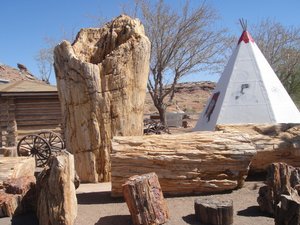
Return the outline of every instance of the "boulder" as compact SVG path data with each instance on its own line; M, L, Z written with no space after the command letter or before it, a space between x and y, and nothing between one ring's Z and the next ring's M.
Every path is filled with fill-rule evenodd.
M139 20L122 15L100 28L81 29L72 45L65 40L54 49L54 64L63 117L63 127L65 134L67 148L72 150L75 158L76 170L82 182L88 182L109 181L111 171L110 158L112 137L116 135L143 135L143 114L149 68L150 48L150 43Z
M37 215L40 225L54 225L56 224L73 225L77 214L77 200L75 190L74 180L75 174L74 163L74 159L73 155L65 151L60 152L62 153L56 155L52 155L49 160L48 166L39 174L37 181Z
M157 174L162 189L164 194L173 195L178 195L219 192L236 189L242 186L247 175L250 162L257 151L245 134L234 134L219 132L193 132L193 133L166 135L150 135L131 137L115 137L112 142L112 196L118 196L122 195L122 185L128 178L137 174L143 174L153 172Z

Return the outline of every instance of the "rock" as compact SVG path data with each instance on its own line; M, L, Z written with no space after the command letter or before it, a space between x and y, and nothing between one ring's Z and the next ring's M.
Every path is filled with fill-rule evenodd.
M75 176L74 171L74 159L73 155L65 151L62 151L61 154L55 156L51 156L48 163L49 167L46 167L39 175L37 181L37 215L40 225L54 225L56 224L73 225L77 214L77 200L75 191L74 178Z
M3 182L3 186L5 190L6 193L13 194L20 194L24 196L32 187L33 189L36 183L36 178L33 176L25 176L27 177L15 178L9 179Z
M299 225L300 223L300 199L299 195L281 195L279 204L277 205L275 213L275 225Z
M8 194L4 192L1 192L0 195L0 217L12 217L17 209L21 202L21 195L18 195Z
M220 225L231 225L233 222L233 201L231 200L225 200L221 201L216 199L211 198L213 199L196 199L194 203L195 214L197 219L201 224Z
M169 135L150 135L131 137L115 137L112 142L113 151L111 156L112 162L112 196L118 196L122 195L122 185L128 178L137 174L141 174L155 172L159 179L164 194L173 195L220 192L242 187L248 172L250 162L256 152L250 141L245 134L234 134L218 132L194 132L190 133Z
M294 167L300 167L300 125L296 124L282 124L272 125L268 124L262 125L245 124L243 125L219 125L217 129L227 133L227 132L236 133L246 133L256 148L257 152L253 159L251 163L250 169L250 173L266 172L268 166L272 163L279 162L283 162Z
M36 180L34 176L26 176L28 177L23 177L10 179L3 182L2 188L0 192L0 217L11 216L28 212L34 211L36 206L36 195L35 190Z
M143 135L143 114L149 68L150 48L150 43L144 32L144 28L140 22L122 14L102 28L95 28L83 29L79 32L75 41L72 45L65 40L54 49L54 63L56 74L58 90L61 102L66 142L67 148L72 150L75 158L76 170L80 178L84 182L110 181L111 168L110 163L111 142L112 136L127 135Z
M300 168L295 168L284 163L272 163L268 168L268 173L266 181L267 186L261 187L259 191L259 196L257 200L261 210L269 213L274 214L276 206L280 201L282 195L287 195L289 196L294 195L298 195L297 187L299 186L300 182Z
M149 174L137 175L129 178L123 186L124 198L126 202L130 212L132 219L134 225L157 225L166 223L169 218L169 211L160 186L157 175L154 173L147 173Z

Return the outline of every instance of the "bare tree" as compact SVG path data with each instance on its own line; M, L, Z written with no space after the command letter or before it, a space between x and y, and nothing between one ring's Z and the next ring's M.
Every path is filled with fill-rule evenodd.
M186 0L183 6L180 10L175 10L168 5L162 0L158 0L153 5L153 1L140 0L136 0L135 15L139 17L144 24L146 33L151 42L151 56L150 73L147 86L153 102L159 113L161 122L166 125L165 114L168 104L174 96L175 86L182 77L192 73L211 70L216 72L224 62L224 57L222 57L228 43L228 39L224 30L217 29L213 25L217 18L216 12L204 1L193 10L190 4Z
M300 27L285 27L280 23L269 19L265 19L258 24L253 26L253 30L252 34L257 44L268 61L291 96L292 95L300 91L300 81L299 77L300 63Z
M38 53L35 58L37 62L39 70L39 75L40 79L44 81L49 84L50 84L50 78L53 68L53 62L54 64L53 55L53 47L49 47L51 48L46 48L40 49Z
M39 71L39 78L49 84L50 84L50 78L52 74L53 68L54 59L53 58L53 52L55 47L59 42L59 41L53 38L47 37L44 38L45 44L45 48L40 49L35 57L35 59L37 62L38 67ZM70 36L66 31L62 30L62 36L59 40L69 40L70 42L75 39L73 38L75 37L74 32L74 28Z

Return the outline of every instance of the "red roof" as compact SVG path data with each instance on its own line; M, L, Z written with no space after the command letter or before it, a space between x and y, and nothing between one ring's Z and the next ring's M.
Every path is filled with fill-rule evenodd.
M239 45L243 40L245 43L249 43L249 41L253 42L254 44L254 39L253 39L248 31L243 31L243 32L238 42Z

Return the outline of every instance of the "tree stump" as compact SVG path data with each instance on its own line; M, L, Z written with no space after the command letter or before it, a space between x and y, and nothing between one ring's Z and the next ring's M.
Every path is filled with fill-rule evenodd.
M281 195L279 204L277 206L275 212L275 225L296 225L300 224L300 199L298 195L297 194L293 194L291 195Z
M123 191L124 197L129 209L132 219L134 225L154 225L166 223L169 218L169 214L168 210L167 205L164 199L157 175L154 173L149 173L138 176L133 176L129 178L127 182L123 186Z
M48 165L39 175L37 178L37 210L36 214L39 221L39 225L53 225L57 224L68 225L74 225L74 222L77 215L77 200L75 190L74 180L75 174L74 163L74 159L73 155L66 151L62 151L58 154L52 155L49 160Z
M196 217L199 222L204 224L219 225L231 225L233 222L233 204L232 200L223 200L225 201L210 199L196 199L194 203L195 213Z
M54 50L54 65L56 73L57 86L60 99L63 119L63 130L65 131L66 147L74 154L76 170L80 178L84 182L110 181L111 165L110 159L111 147L111 139L115 136L143 135L143 116L149 68L150 48L150 43L145 34L143 25L139 21L124 15L122 15L100 28L91 28L81 29L73 44L66 41L61 42Z

